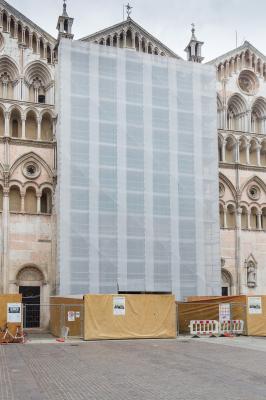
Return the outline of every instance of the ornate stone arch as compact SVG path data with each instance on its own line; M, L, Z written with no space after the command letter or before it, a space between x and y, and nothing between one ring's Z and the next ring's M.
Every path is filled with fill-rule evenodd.
M33 61L27 65L24 72L25 82L30 86L33 82L34 79L39 78L44 86L44 87L48 87L51 84L52 80L51 74L47 66L44 62L38 61Z
M237 197L237 193L235 188L231 181L223 174L221 173L219 173L219 180L228 187L232 194L234 202L235 200L236 202Z
M38 155L33 152L28 152L30 153L25 154L17 159L13 164L10 169L10 175L11 177L17 167L28 160L34 160L35 162L40 164L46 171L48 175L51 179L52 180L54 176L53 172L47 163Z
M16 275L16 285L19 286L31 286L31 284L37 285L41 286L47 284L47 281L43 271L37 266L37 265L29 263L31 264L26 264L19 268Z
M266 185L262 179L255 175L250 178L241 186L240 191L242 197L244 191L247 187L249 185L254 182L260 187L261 187L264 192L266 193Z

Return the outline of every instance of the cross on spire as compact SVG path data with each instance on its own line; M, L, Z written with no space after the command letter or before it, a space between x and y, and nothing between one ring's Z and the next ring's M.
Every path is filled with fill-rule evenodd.
M63 16L68 16L67 11L67 7L66 0L63 0Z
M133 7L128 3L125 7L126 8L127 18L129 19L132 12Z

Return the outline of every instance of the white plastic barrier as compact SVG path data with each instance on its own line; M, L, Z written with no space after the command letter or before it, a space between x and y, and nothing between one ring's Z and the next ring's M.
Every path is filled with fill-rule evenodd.
M239 334L243 334L244 330L244 321L242 320L231 320L231 325L232 333Z
M221 322L220 321L219 331L221 335L232 334L243 334L244 330L244 321L242 320L226 320Z
M200 337L201 335L208 336L214 336L219 334L219 325L218 321L214 320L191 320L189 325L190 329L190 333L195 337Z

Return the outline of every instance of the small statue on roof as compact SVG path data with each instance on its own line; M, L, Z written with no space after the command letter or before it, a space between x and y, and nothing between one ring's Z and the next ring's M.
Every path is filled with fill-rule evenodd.
M127 17L128 18L130 18L130 16L132 12L133 7L128 3L125 7L126 7Z

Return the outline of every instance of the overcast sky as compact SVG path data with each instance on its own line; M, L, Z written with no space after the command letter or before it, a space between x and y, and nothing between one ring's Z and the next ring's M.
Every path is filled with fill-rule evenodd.
M236 30L238 34L238 45L242 44L246 39L266 55L266 43L265 39L266 31L266 0L155 0L133 0L129 3L133 6L132 18L148 31L182 57L185 57L184 49L190 38L191 22L196 23L196 34L198 39L205 42L203 52L206 61L216 57L236 47ZM127 4L127 0L68 0L68 15L75 18L73 30L76 39L87 35L122 21L123 17L123 4ZM56 25L58 16L62 11L62 0L9 0L9 3L52 35L56 36Z

